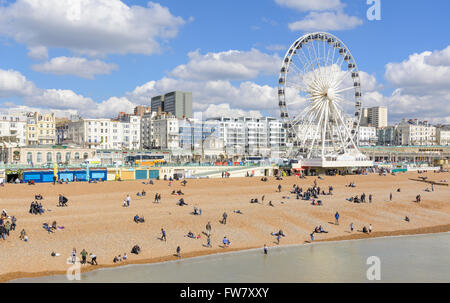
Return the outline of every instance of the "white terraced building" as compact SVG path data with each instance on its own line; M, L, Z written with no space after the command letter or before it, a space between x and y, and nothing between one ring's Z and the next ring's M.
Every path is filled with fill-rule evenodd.
M5 142L10 143L15 146L25 146L27 143L27 136L26 138L27 130L27 116L24 114L10 114L4 113L0 115L0 143Z
M397 145L410 146L428 146L436 144L436 127L431 125L426 121L420 121L417 119L411 119L407 121L405 120L398 124L397 129Z
M437 127L436 136L437 145L443 146L447 146L450 145L450 125L445 125L447 126L442 126L438 128Z
M158 115L154 112L150 114L145 114L142 118L141 137L142 147L145 149L167 149L171 150L180 148L179 131L179 123L180 119L171 114L162 113L161 115Z
M73 120L69 122L68 131L68 140L69 140L83 147L98 149L127 149L132 150L140 148L141 129L140 128L140 116L130 116L129 118L121 121L112 119L83 119Z
M229 118L231 117L219 117L208 119L210 121L217 121L219 124L218 138L223 140L225 149L228 155L252 155L269 156L272 151L278 151L280 147L284 147L286 143L285 131L280 121L274 118L268 117L255 118L251 117Z
M377 129L374 127L364 126L360 126L358 130L358 145L361 146L374 146L377 144L378 138L377 133Z

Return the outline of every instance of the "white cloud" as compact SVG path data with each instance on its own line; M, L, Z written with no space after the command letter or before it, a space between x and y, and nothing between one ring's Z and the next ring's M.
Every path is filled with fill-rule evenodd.
M336 12L310 12L304 19L289 24L289 29L292 31L331 31L347 30L352 29L364 23L360 18L354 16L350 16L346 14L341 11Z
M179 29L186 22L180 17L173 16L167 8L153 2L149 2L146 7L134 5L128 6L119 0L19 0L6 6L0 8L0 33L26 45L31 49L38 47L55 48L66 48L78 54L98 55L131 53L148 55L161 51L161 42L176 36Z
M423 95L433 94L437 92L446 92L450 93L450 64L447 64L447 59L444 55L448 52L449 46L448 48L440 52L433 53L428 51L418 54L410 55L408 59L400 63L388 63L386 66L385 78L394 85L399 88L401 88L403 93L409 93Z
M345 5L339 0L274 0L278 5L298 10L299 11L312 11L331 10L341 8Z
M33 106L38 106L50 108L61 109L68 109L81 110L91 108L96 104L92 99L84 97L81 95L77 94L71 90L53 89L48 89L44 90L41 90L40 94L35 95L24 98L26 105Z
M79 111L81 116L97 117L115 117L121 112L131 113L136 105L125 97L117 98L119 97L112 97L100 103L96 103L92 108L86 108Z
M26 79L20 72L13 70L6 70L0 69L0 97L4 97L8 98L11 97L32 95L36 88L34 84Z
M197 50L188 54L190 60L187 64L177 66L169 75L182 79L199 80L243 80L255 78L262 74L274 74L278 71L282 59L277 55L270 55L263 53L255 49L248 51L231 50L223 52L202 54Z
M50 113L54 113L56 117L64 117L68 118L72 115L74 115L78 113L78 111L65 109L64 110L58 109L49 108L33 107L28 106L24 105L17 105L13 103L4 103L4 106L8 106L9 107L8 112L14 113L33 112Z
M410 55L408 59L398 63L389 63L386 65L385 78L393 85L397 88L391 96L386 99L385 103L389 104L389 109L394 116L398 119L406 117L426 119L433 122L446 122L450 121L450 88L450 69L449 58L450 46L443 50L432 52L428 51L417 54Z
M382 89L383 87L377 80L375 76L363 71L359 71L359 74L361 82L361 88L363 92L364 93L373 92Z
M29 50L30 51L26 54L31 58L37 60L44 60L48 59L48 50L46 47L42 46L39 46L35 47L30 47Z
M425 58L425 62L430 65L437 66L441 66L439 65L446 66L450 66L450 46L448 46L443 50L439 51L435 51L430 55Z
M216 105L214 104L210 104L203 112L203 117L205 118L220 117L230 117L234 118L246 116L247 117L251 117L258 118L262 116L262 114L258 111L246 111L238 109L232 109L229 104L220 104Z
M59 75L72 75L84 78L90 79L94 79L95 75L110 74L113 70L117 70L118 68L117 64L108 63L98 60L87 60L86 58L74 57L67 57L63 56L54 58L47 62L33 65L32 69L39 72L48 73Z

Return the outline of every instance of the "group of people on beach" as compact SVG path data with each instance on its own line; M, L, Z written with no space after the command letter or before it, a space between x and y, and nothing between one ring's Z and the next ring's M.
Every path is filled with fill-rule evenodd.
M114 257L113 259L113 263L118 263L124 261L126 261L128 258L127 254L125 253L124 252L123 257L119 254L119 255Z
M79 260L80 264L85 265L88 263L89 263L92 265L98 265L96 253L95 255L93 252L89 253L84 249L80 252L81 260ZM73 248L70 255L70 260L72 264L74 264L78 261L77 258L77 252L76 248ZM51 256L56 257L60 255L60 254L53 251L51 254ZM90 257L91 261L89 262L87 260L88 255Z
M7 240L5 238L10 236L10 232L15 230L16 228L16 223L17 219L13 216L8 216L7 210L3 209L1 214L0 221L0 236L3 240Z
M40 215L44 213L44 209L42 203L36 201L32 201L30 205L29 212L31 214L40 214Z
M52 225L50 225L47 223L43 223L43 228L49 233L53 233L58 229L57 222L55 221L53 221Z
M353 203L366 203L366 194L364 193L360 195L361 196L356 195L353 197L347 198L346 200ZM372 194L369 194L368 198L368 202L371 203L372 203L372 198L373 198Z

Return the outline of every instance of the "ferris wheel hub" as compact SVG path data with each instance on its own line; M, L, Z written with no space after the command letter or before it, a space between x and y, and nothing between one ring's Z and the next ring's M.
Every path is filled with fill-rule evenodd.
M324 96L325 97L330 101L333 101L335 99L336 95L336 90L333 88L331 87L327 89Z

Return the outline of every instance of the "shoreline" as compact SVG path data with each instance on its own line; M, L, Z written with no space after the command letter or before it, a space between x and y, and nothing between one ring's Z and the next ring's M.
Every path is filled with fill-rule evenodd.
M429 227L424 227L412 229L389 231L376 231L369 234L364 234L360 232L356 232L352 234L338 236L327 239L317 240L312 243L309 241L299 244L290 244L275 246L282 248L292 246L300 246L310 244L325 242L335 242L370 239L378 238L402 236L407 236L435 234L450 232L450 224L445 224ZM85 273L100 269L115 268L131 265L142 265L189 259L197 257L219 255L224 253L239 252L247 251L257 249L262 247L251 246L246 247L236 248L228 248L225 250L221 248L210 250L198 251L194 251L183 254L183 258L179 259L173 255L164 256L123 262L119 264L110 264L94 266L88 265L84 267L81 267L81 273ZM67 271L43 271L41 272L28 273L26 272L13 272L0 275L0 282L3 283L18 279L29 278L38 278L47 276L64 275Z

